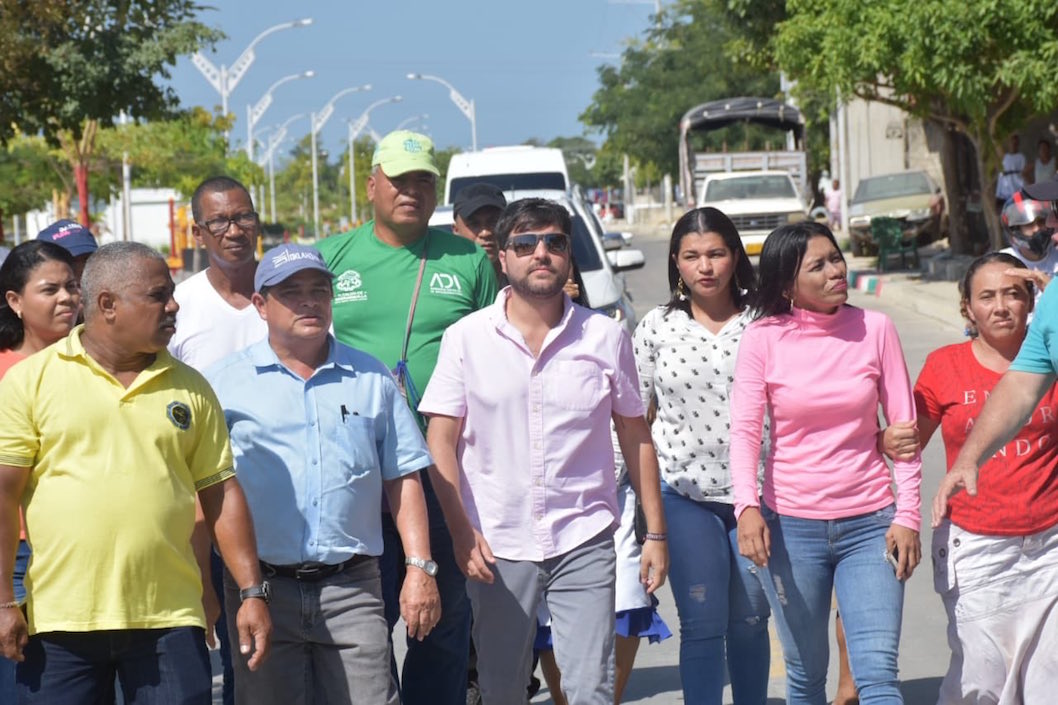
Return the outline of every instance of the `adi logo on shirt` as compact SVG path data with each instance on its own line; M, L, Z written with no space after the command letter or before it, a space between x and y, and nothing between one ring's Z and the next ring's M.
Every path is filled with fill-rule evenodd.
M454 275L447 273L437 272L432 275L430 282L430 292L434 294L447 295L457 295L463 293L459 279Z

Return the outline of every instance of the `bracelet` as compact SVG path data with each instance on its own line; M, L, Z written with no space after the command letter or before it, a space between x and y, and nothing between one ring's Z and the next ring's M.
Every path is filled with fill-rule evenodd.
M656 541L667 541L667 533L656 533L648 532L644 534L645 540Z
M17 601L12 601L8 602L0 603L0 609L4 609L19 608L21 604Z

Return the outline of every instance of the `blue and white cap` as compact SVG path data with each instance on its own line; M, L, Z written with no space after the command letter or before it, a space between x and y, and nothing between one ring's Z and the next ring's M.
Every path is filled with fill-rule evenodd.
M312 247L289 243L277 246L265 252L257 268L254 280L255 291L259 293L263 288L273 286L280 283L295 273L308 269L319 271L333 279L334 275L329 269L318 250Z

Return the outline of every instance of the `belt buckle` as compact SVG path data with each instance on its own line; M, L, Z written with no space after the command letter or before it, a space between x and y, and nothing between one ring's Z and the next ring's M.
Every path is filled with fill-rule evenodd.
M319 575L327 566L322 563L314 562L299 564L295 569L295 578L298 580L311 580L317 578Z

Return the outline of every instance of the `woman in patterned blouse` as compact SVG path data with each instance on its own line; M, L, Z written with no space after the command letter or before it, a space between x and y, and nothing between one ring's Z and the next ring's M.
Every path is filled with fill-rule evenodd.
M680 673L685 702L699 704L721 703L725 680L725 655L736 705L762 705L766 702L770 659L768 630L769 608L759 579L765 571L738 554L731 479L728 465L729 393L733 379L735 357L743 331L751 319L744 304L756 286L753 269L732 220L712 207L688 211L676 224L671 237L668 273L670 301L648 313L636 329L633 341L644 401L656 400L657 414L651 429L662 472L662 492L668 527L671 562L670 578L680 620Z

